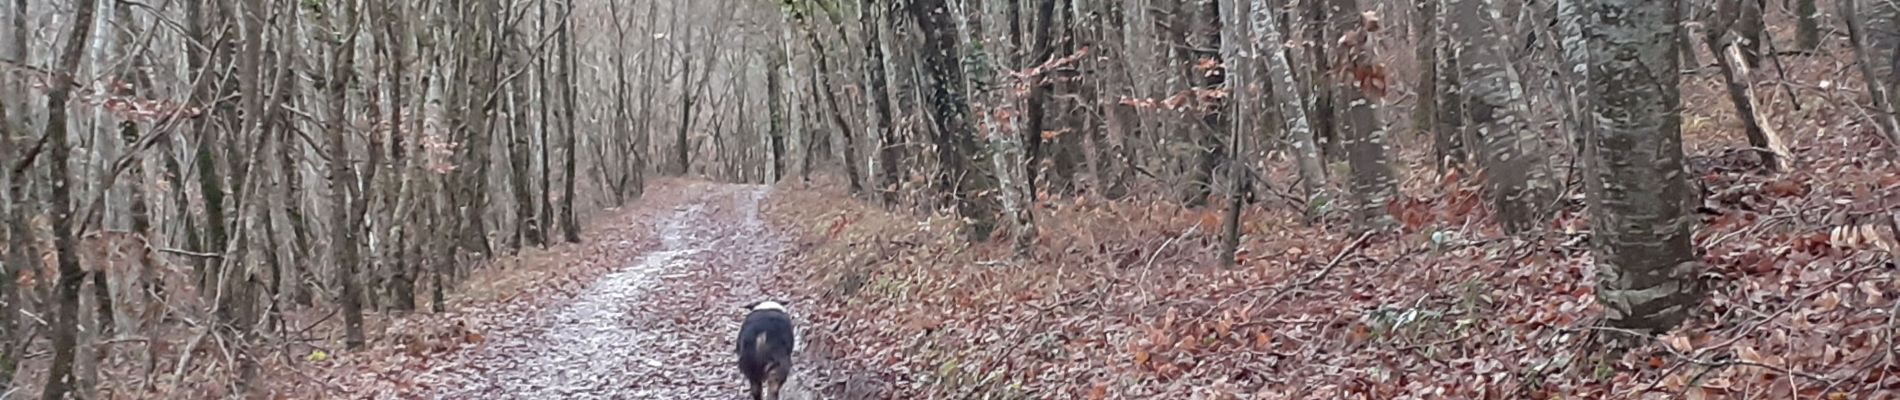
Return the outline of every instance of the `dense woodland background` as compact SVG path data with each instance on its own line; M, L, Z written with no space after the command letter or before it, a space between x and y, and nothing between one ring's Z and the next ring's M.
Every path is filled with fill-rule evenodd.
M526 249L578 241L589 218L638 201L654 176L676 176L838 191L872 205L845 208L910 219L949 215L962 244L1000 247L992 259L939 267L980 269L993 262L1104 268L1100 284L1165 259L1201 270L1313 264L1319 274L1238 273L1224 282L1269 302L1299 302L1346 270L1457 265L1537 269L1570 283L1547 299L1486 298L1483 304L1548 305L1565 320L1538 324L1602 328L1518 333L1532 337L1692 331L1634 343L1675 352L1641 378L1702 381L1676 372L1753 366L1779 378L1733 378L1728 387L1769 387L1785 379L1797 394L1860 397L1895 388L1893 347L1892 278L1900 123L1892 96L1900 80L1900 7L1886 0L1420 0L717 0L699 1L7 0L0 58L0 180L6 183L0 310L0 397L141 397L157 393L244 394L301 363L375 344L382 319L440 311L472 275ZM1133 384L1097 376L938 374L929 385L1036 398L1076 392L1155 395L1130 387L1210 374L1208 358L1249 353L1250 333L1221 351L1238 319L1272 313L1154 288L1143 271L1132 286L1166 308L1065 301L1034 312L1103 313L1142 322L1141 339L1087 346L1129 361L1114 368L1148 375ZM1807 308L1845 284L1823 316L1852 324L1825 340L1858 343L1829 361L1707 356L1691 349L1776 336L1757 330L1796 306ZM1337 289L1359 300L1403 305L1441 297ZM1564 375L1582 382L1625 366L1604 355ZM804 219L836 236L852 218L814 211ZM1178 306L1210 322L1173 334ZM1121 222L1126 240L1076 239ZM1509 370L1529 383L1531 361L1518 360ZM1399 338L1393 321L1360 326ZM1186 287L1196 280L1176 271L1157 274ZM815 207L837 199L799 191Z

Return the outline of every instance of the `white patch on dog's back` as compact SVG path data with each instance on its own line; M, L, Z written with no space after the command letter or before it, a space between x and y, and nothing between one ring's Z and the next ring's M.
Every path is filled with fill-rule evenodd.
M764 301L754 306L752 310L756 311L771 310L786 311L786 308L780 303L773 301Z

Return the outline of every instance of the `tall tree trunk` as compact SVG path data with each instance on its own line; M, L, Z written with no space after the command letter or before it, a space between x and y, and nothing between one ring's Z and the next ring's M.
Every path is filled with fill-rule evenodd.
M1414 90L1417 96L1412 116L1413 128L1416 132L1431 133L1435 127L1436 109L1439 102L1437 87L1439 76L1438 65L1439 20L1438 16L1442 1L1427 0L1416 2L1414 26L1417 41L1414 50L1414 57L1418 72L1414 85ZM1443 156L1434 159L1434 164L1442 169Z
M45 133L50 176L53 181L50 193L48 212L53 233L59 273L57 303L50 331L53 355L42 397L47 400L59 400L74 389L75 377L72 370L77 342L79 296L85 274L81 268L76 247L72 201L73 176L68 167L73 153L69 139L66 103L70 100L79 66L91 37L98 0L77 0L73 23L60 54L48 87L46 104L47 112Z
M869 131L879 145L875 151L879 165L877 191L881 200L888 206L895 206L901 179L898 164L902 145L893 125L893 113L884 69L886 62L882 47L880 24L876 22L882 12L877 0L864 0L860 8L859 24L864 36L866 58L863 67L866 78L868 95L871 100L872 127Z
M615 207L624 206L627 199L633 193L630 185L637 184L632 166L637 165L640 154L632 150L629 144L633 142L632 136L634 123L630 106L630 87L627 55L628 49L627 17L621 13L620 2L608 2L614 30L613 36L614 44L619 50L613 52L613 65L614 87L612 91L614 112L612 146L599 146L604 153L608 147L619 151L619 156L613 159L619 162L612 169L620 174L610 185ZM607 164L606 157L602 157L602 163ZM606 170L608 165L601 165L601 169Z
M346 345L351 349L362 348L364 341L362 307L362 291L356 275L361 262L358 236L362 229L357 225L362 215L356 213L356 205L351 199L359 196L356 189L359 185L347 145L348 112L349 108L347 90L355 74L354 67L356 35L347 33L356 30L355 2L340 2L338 13L330 23L331 29L341 37L348 38L332 49L333 62L325 89L329 104L329 120L326 125L329 172L328 179L331 186L332 247L337 266L335 281L341 286L338 302L342 307L345 320Z
M571 21L572 9L564 9L559 36L559 43L562 63L561 68L561 80L563 84L562 117L565 134L564 153L564 192L562 200L561 215L564 239L571 244L580 242L578 222L574 210L575 205L577 173L577 141L578 134L576 103L577 83L575 79L576 65ZM573 7L573 3L564 3L563 7Z
M1307 63L1311 66L1308 76L1308 88L1311 98L1308 117L1312 119L1316 142L1323 156L1340 154L1340 127L1337 95L1334 86L1335 75L1331 71L1336 69L1333 52L1340 51L1332 47L1343 34L1333 22L1332 0L1314 0L1306 3L1307 13L1304 23L1310 43Z
M768 60L767 80L769 124L768 135L771 173L770 181L776 183L784 178L786 150L785 145L788 118L793 118L786 108L785 100L787 89L783 82L786 75L788 59L780 46Z
M1033 254L1033 245L1036 237L1035 208L1038 174L1044 151L1043 136L1047 114L1045 104L1049 95L1049 84L1045 79L1042 65L1050 60L1053 50L1052 26L1056 0L1034 0L1036 5L1030 46L1017 54L1018 68L1028 73L1021 84L1027 91L1021 99L1022 115L1004 123L1019 123L1014 140L1004 135L992 135L992 145L998 150L997 174L1003 183L1006 209L1014 218L1012 238L1014 252L1020 259L1029 259ZM999 88L999 98L1009 98L1017 86L1013 83ZM1019 30L1013 26L1017 23L1012 19L1012 35L1020 37ZM1015 14L1017 7L1012 6L1011 13ZM999 75L997 79L1013 79ZM986 114L985 119L994 117Z
M1226 193L1227 201L1222 229L1223 237L1219 261L1222 266L1233 266L1237 261L1241 233L1240 226L1241 208L1245 207L1241 182L1244 177L1243 139L1254 134L1252 123L1257 120L1250 118L1252 99L1249 92L1253 91L1249 86L1255 78L1255 66L1259 65L1258 50L1253 42L1246 40L1250 19L1243 0L1227 0L1222 6L1223 37L1221 50L1224 58L1231 63L1226 70L1225 84L1230 97L1224 112L1231 112L1230 123L1229 153L1231 158L1228 164Z
M547 238L535 214L536 204L533 185L529 180L533 147L531 133L535 128L528 125L529 90L511 84L512 100L509 105L512 112L507 114L510 121L508 153L510 165L509 181L515 204L515 220L510 242L510 250L518 250L524 242L539 247L545 247ZM523 35L516 34L509 45L510 49L521 53L513 57L515 65L511 65L511 69L530 68L541 64L536 60L522 60L533 52ZM539 18L537 29L544 27L546 23L546 0L537 1ZM547 129L544 117L540 130ZM545 98L539 103L544 106L547 102ZM545 81L540 86L545 89Z
M683 71L681 86L680 103L681 111L678 128L675 135L676 144L675 153L676 175L682 176L690 174L690 147L689 132L696 100L691 85L691 66L687 57L681 55L681 67Z
M461 10L471 18L462 22L470 37L463 39L464 57L471 57L466 68L457 72L465 75L464 100L470 104L459 127L467 145L463 150L463 165L458 166L460 177L458 198L462 214L459 223L463 225L460 248L465 252L485 256L495 254L487 238L488 230L487 215L491 144L496 128L495 117L501 94L500 90L502 70L500 59L504 52L500 0L478 0L474 5Z
M1568 139L1574 147L1578 161L1572 165L1567 173L1581 176L1595 157L1589 136L1594 134L1597 130L1593 112L1594 94L1588 77L1594 73L1589 67L1591 60L1586 35L1589 16L1583 9L1585 0L1558 0L1555 12L1558 24L1557 41L1561 49L1561 68L1557 68L1557 78L1564 82L1558 93L1563 103L1563 115L1565 126L1571 133Z
M1692 236L1696 218L1690 211L1696 196L1685 176L1680 138L1679 62L1670 41L1681 18L1676 0L1586 0L1584 28L1591 68L1589 79L1595 100L1591 105L1598 130L1589 136L1596 149L1587 179L1593 242L1597 263L1598 297L1612 326L1658 333L1671 329L1688 317L1701 298L1700 266L1693 252Z
M1523 91L1524 85L1510 62L1511 57L1503 39L1508 36L1500 24L1503 17L1495 2L1487 0L1449 0L1446 4L1461 77L1464 112L1473 133L1466 136L1478 138L1484 147L1481 163L1486 172L1486 189L1496 210L1498 219L1508 232L1521 233L1535 226L1554 196L1543 140L1531 126L1527 99Z
M381 27L379 39L383 55L390 59L386 80L389 84L391 111L390 121L389 160L393 177L385 193L387 227L384 235L391 249L385 259L390 265L390 276L386 288L393 300L392 309L403 312L413 311L417 308L415 292L417 257L412 257L416 252L416 234L423 231L419 227L420 216L413 212L420 197L415 189L416 176L423 172L412 164L405 143L404 112L409 105L406 93L407 84L409 39L412 34L402 4L398 2L389 2L376 9ZM421 85L427 98L427 81L425 77Z
M794 21L805 36L811 48L817 74L815 81L819 88L815 93L829 110L829 118L833 128L840 135L844 161L843 166L851 194L863 193L863 181L857 167L862 161L858 156L856 150L856 136L845 118L845 111L840 105L833 93L835 87L831 81L832 71L829 60L830 56L811 21L800 6L792 6Z
M1190 0L1196 2L1193 13L1187 13L1185 7L1180 22L1192 27L1193 33L1186 44L1192 52L1195 63L1189 74L1200 79L1193 91L1196 105L1188 114L1197 118L1190 122L1195 144L1192 151L1188 174L1189 185L1182 200L1187 205L1197 207L1206 204L1214 193L1214 177L1224 157L1221 135L1228 133L1227 125L1231 119L1221 113L1223 101L1219 97L1202 94L1211 93L1222 86L1227 72L1220 53L1222 24L1219 17L1219 2L1215 0ZM1193 14L1192 20L1184 17Z
M1269 87L1282 115L1295 157L1301 185L1310 206L1323 201L1326 184L1325 171L1304 104L1283 45L1284 39L1277 27L1276 9L1262 0L1252 0L1249 22L1255 38L1251 46L1253 52L1266 56L1264 78L1272 80Z
M1900 70L1896 64L1900 59L1900 25L1900 6L1887 1L1871 0L1838 0L1841 10L1847 24L1850 41L1872 101L1872 113L1876 124L1888 139L1890 152L1894 155L1900 155L1900 105L1896 105L1895 89L1900 88Z
M1048 71L1042 79L1049 91L1042 97L1046 103L1054 103L1045 107L1054 119L1053 124L1059 128L1043 130L1052 134L1045 138L1040 131L1037 136L1046 142L1041 152L1048 161L1032 167L1047 166L1047 172L1038 176L1043 188L1060 195L1071 195L1086 189L1077 174L1086 169L1085 143L1100 132L1093 129L1092 118L1096 111L1088 109L1087 103L1077 104L1070 99L1093 98L1094 93L1086 93L1080 78L1065 77L1058 71ZM1058 30L1051 35L1055 42L1050 58L1066 58L1079 52L1075 0L1059 0L1053 18L1045 23ZM1063 68L1081 69L1083 62L1075 61Z
M284 176L284 196L286 201L281 205L293 237L291 252L298 254L312 254L312 241L308 218L304 212L305 190L303 168L294 154L304 154L303 146L296 146L298 135L291 129L277 130L278 140L286 146L278 155ZM318 282L307 263L292 263L292 277L294 281L290 293L292 302L303 307L313 306L315 288L310 287ZM296 97L297 86L292 84L293 74L286 74L280 80L281 90L277 100L282 104L287 104ZM279 113L273 118L276 127L288 127L292 125L287 113ZM301 52L293 50L286 53L294 55Z
M1470 164L1468 147L1472 146L1465 118L1465 89L1459 71L1460 60L1455 46L1450 43L1449 11L1442 7L1437 7L1437 36L1445 39L1435 41L1432 45L1437 64L1433 68L1435 75L1432 89L1436 103L1432 107L1435 113L1432 124L1434 135L1434 164L1441 172L1448 169L1462 170ZM1438 3L1434 0L1427 2Z
M188 248L193 251L209 253L223 251L228 243L226 227L224 180L227 174L219 171L218 152L212 146L225 138L218 137L221 129L213 123L214 118L204 116L192 120L195 139L191 161L193 168L197 173L197 188L202 199L203 225L204 236ZM187 12L193 34L201 43L206 43L209 49L191 54L191 70L198 74L218 74L213 72L228 55L219 50L231 44L224 36L215 34L229 26L223 17L223 2L188 3ZM231 321L229 302L223 301L225 272L219 260L207 257L198 259L198 287L210 289L201 291L205 301L213 305L216 315L226 322ZM191 98L208 109L207 114L213 114L225 107L211 107L213 97L222 89L214 84L214 79L201 78L193 85ZM181 210L193 203L179 203Z
M0 156L10 161L0 162L0 183L7 187L0 196L0 221L6 224L0 229L7 251L0 255L0 382L12 382L20 358L15 349L25 347L16 345L31 340L16 336L16 316L22 308L20 292L26 288L18 282L19 272L32 263L29 254L39 254L29 248L31 230L28 224L30 215L27 211L29 200L25 189L26 169L15 171L15 164L25 165L22 155L16 153L19 147L8 108L13 100L0 100Z
M1107 95L1101 100L1108 139L1108 152L1103 156L1115 162L1101 162L1104 168L1111 166L1113 171L1097 177L1101 193L1107 199L1119 199L1127 196L1136 160L1128 139L1138 134L1140 119L1134 106L1123 103L1122 99L1129 99L1137 96L1129 69L1129 51L1126 34L1127 20L1120 1L1102 1L1099 47L1105 78L1097 82Z
M1355 200L1354 220L1361 230L1377 229L1391 222L1386 205L1396 194L1396 182L1387 157L1387 129L1380 112L1385 82L1381 66L1377 64L1373 36L1381 33L1377 21L1367 21L1359 11L1358 0L1331 0L1330 23L1341 38L1335 41L1339 46L1333 49L1337 61L1335 70L1344 73L1334 77L1338 99L1346 107L1343 114L1346 129L1342 134L1351 170L1351 192Z
M0 382L12 382L19 365L20 354L32 340L16 332L19 312L23 308L21 291L28 289L18 281L19 272L32 263L31 255L40 253L34 243L29 223L33 202L26 188L30 165L19 152L26 132L15 132L17 122L22 121L9 113L9 108L23 108L30 100L30 96L0 99L0 157L10 161L0 162L0 184L6 185L4 204L0 204L0 219L7 224L3 227L7 252L0 260ZM16 0L11 3L10 33L13 40L8 44L10 56L15 60L28 60L26 19L28 0ZM15 69L13 73L0 77L0 89L12 93L22 93L25 86L26 71Z
M916 22L923 37L920 52L924 58L927 70L927 100L936 124L938 157L943 167L938 179L941 188L950 193L964 222L964 235L968 242L986 241L994 230L997 206L990 192L997 188L994 179L985 168L987 157L977 145L970 121L959 48L949 8L945 0L916 0L911 2L908 11Z
M30 0L12 0L10 23L12 40L9 44L11 59L27 63L31 58L31 50L28 45L30 33L27 26L29 4ZM28 84L30 71L23 68L12 68L12 73L4 77L6 85L2 89L6 89L8 93L23 93ZM20 114L5 122L18 124L24 126L30 114L26 110L31 101L26 95L17 98L1 100L10 102L13 109Z

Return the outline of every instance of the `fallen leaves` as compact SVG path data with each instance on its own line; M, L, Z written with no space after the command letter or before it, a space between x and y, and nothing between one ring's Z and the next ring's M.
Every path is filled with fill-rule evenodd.
M956 374L912 374L896 385L901 395L922 398L1011 393L1030 398L1210 398L1223 392L1205 390L1226 382L1262 398L1523 398L1637 398L1645 385L1659 393L1720 398L1775 389L1822 395L1823 382L1806 378L1870 362L1888 340L1880 333L1897 284L1863 267L1885 256L1864 227L1819 229L1796 224L1776 210L1813 201L1830 208L1824 191L1763 185L1748 212L1719 201L1700 240L1713 243L1708 260L1719 276L1709 318L1616 355L1598 343L1593 263L1586 244L1588 221L1574 209L1555 217L1552 227L1570 234L1549 242L1493 238L1492 227L1470 225L1488 212L1476 184L1452 180L1430 198L1400 198L1387 206L1405 222L1396 234L1378 236L1334 263L1355 238L1302 223L1303 214L1246 209L1250 231L1237 255L1247 268L1213 269L1218 239L1204 227L1221 221L1213 211L1156 203L1053 198L1039 219L1038 259L1024 263L994 261L1008 254L995 246L961 244L949 219L912 220L820 191L782 191L769 214L781 225L822 227L803 234L810 246L791 275L814 288L831 284L866 251L897 262L869 264L875 284L903 289L833 293L822 302L841 319L826 332L854 337L842 356L893 370L932 371L956 359ZM1862 378L1857 387L1900 386L1900 378L1884 375ZM930 324L876 322L909 320L928 308ZM841 215L853 215L853 224L833 233ZM1048 304L1077 298L1096 299L1048 309Z

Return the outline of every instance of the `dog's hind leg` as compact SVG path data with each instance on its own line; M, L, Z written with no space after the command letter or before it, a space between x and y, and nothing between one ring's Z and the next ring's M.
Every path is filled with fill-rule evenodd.
M790 364L789 360L780 360L772 364L768 367L765 379L767 388L767 400L779 400L782 393L783 385L788 381L790 370Z

